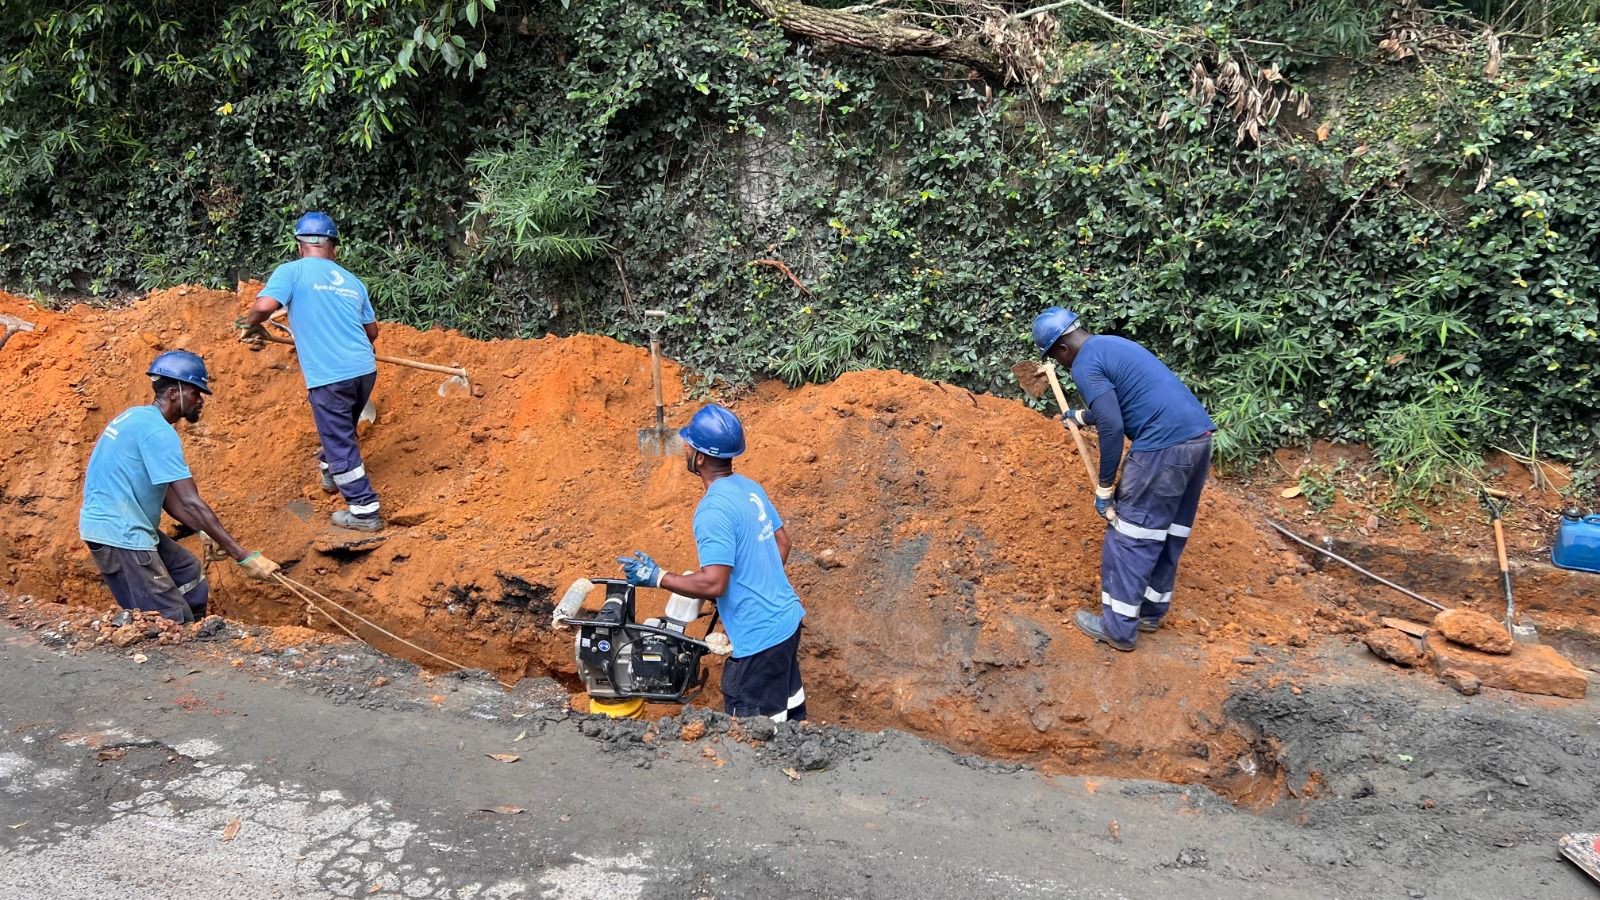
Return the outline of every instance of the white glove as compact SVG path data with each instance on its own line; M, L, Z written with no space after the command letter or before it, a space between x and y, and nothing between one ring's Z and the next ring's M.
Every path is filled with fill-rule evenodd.
M710 648L711 652L716 655L727 656L732 653L733 647L729 638L724 632L715 632L707 635L704 641Z

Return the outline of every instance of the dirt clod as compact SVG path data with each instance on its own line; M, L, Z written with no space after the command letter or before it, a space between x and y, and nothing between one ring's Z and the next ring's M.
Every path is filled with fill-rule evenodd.
M1433 628L1453 643L1487 653L1505 655L1512 653L1513 639L1503 625L1483 613L1467 609L1453 609L1438 613L1433 620Z
M824 741L821 737L816 737L807 740L801 744L795 756L796 767L803 771L812 771L826 768L832 760Z
M745 733L751 741L767 741L772 739L777 730L777 724L767 717L760 716L742 720Z
M119 648L125 648L145 640L144 627L136 624L127 624L118 628L112 633L111 642Z

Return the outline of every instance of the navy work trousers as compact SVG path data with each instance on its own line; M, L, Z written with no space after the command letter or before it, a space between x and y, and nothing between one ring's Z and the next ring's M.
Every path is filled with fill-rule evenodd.
M366 473L357 438L357 426L360 413L370 398L376 379L376 372L310 389L308 397L322 449L318 456L320 467L329 474L354 515L373 515L379 511L379 499Z
M87 542L93 561L117 603L124 609L158 612L165 618L181 623L193 622L206 616L209 585L199 560L165 533L158 533L158 547L153 550L134 550Z
M797 626L795 632L783 642L748 656L731 658L726 661L720 685L724 698L725 713L735 717L770 716L774 722L801 721L807 718L806 701L798 660L798 649L803 626Z
M1107 530L1102 551L1101 581L1102 623L1107 634L1118 641L1135 642L1140 619L1158 624L1170 608L1179 560L1194 524L1211 457L1211 435L1207 435L1160 450L1129 453L1114 500L1116 519Z

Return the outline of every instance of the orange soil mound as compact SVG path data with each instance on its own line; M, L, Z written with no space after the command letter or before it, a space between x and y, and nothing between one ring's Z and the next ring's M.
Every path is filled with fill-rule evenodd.
M547 627L551 601L577 576L616 575L615 555L639 547L677 570L695 564L690 518L701 489L677 459L642 458L635 434L652 421L647 351L594 336L480 343L451 332L384 326L383 352L467 366L480 396L444 400L435 391L443 376L382 365L376 397L382 419L363 433L366 465L396 526L372 553L338 558L312 550L338 500L320 493L313 457L317 444L298 369L287 347L249 351L229 329L247 297L193 288L160 292L125 310L44 312L0 294L0 310L37 321L40 331L16 335L0 353L7 403L0 410L0 562L6 589L69 602L110 605L75 530L83 468L97 435L112 415L149 397L144 368L158 350L184 347L206 355L216 390L199 425L179 425L200 489L238 538L284 563L289 574L425 647L506 677L573 674L571 634ZM977 395L894 372L866 372L795 390L767 383L736 404L751 439L739 469L765 484L787 521L795 545L789 571L808 608L804 663L813 715L866 727L906 727L960 748L1170 779L1224 781L1249 742L1226 723L1219 707L1250 645L1301 644L1313 623L1313 604L1286 574L1300 561L1254 525L1223 490L1208 491L1185 561L1171 623L1127 655L1092 646L1069 622L1074 609L1097 609L1100 523L1092 517L1089 485L1058 424L1012 400ZM331 629L277 589L246 582L224 564L213 566L215 610L233 618ZM681 422L692 408L668 364L670 420ZM356 627L377 645L405 656L405 649ZM651 613L665 595L640 600Z

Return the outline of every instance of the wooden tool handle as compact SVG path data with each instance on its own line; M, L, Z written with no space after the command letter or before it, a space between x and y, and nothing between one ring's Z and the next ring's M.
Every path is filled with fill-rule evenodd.
M1088 474L1092 486L1099 487L1099 476L1091 459L1086 443L1077 424L1065 416L1062 421L1066 424L1073 437ZM1046 363L1043 367L1060 411L1065 414L1068 408L1066 400L1053 364Z
M464 378L468 378L468 372L464 368L444 366L403 358L384 355L375 355L376 360L391 364L427 371L458 376ZM262 340L272 343L294 346L295 342L290 339L268 334L261 337Z
M664 405L662 368L658 336L653 331L650 342L653 382L653 393L656 416L656 424L658 429L664 427Z
M1509 572L1509 564L1502 524L1500 519L1497 515L1492 522L1496 543L1496 547L1499 565L1502 572Z

